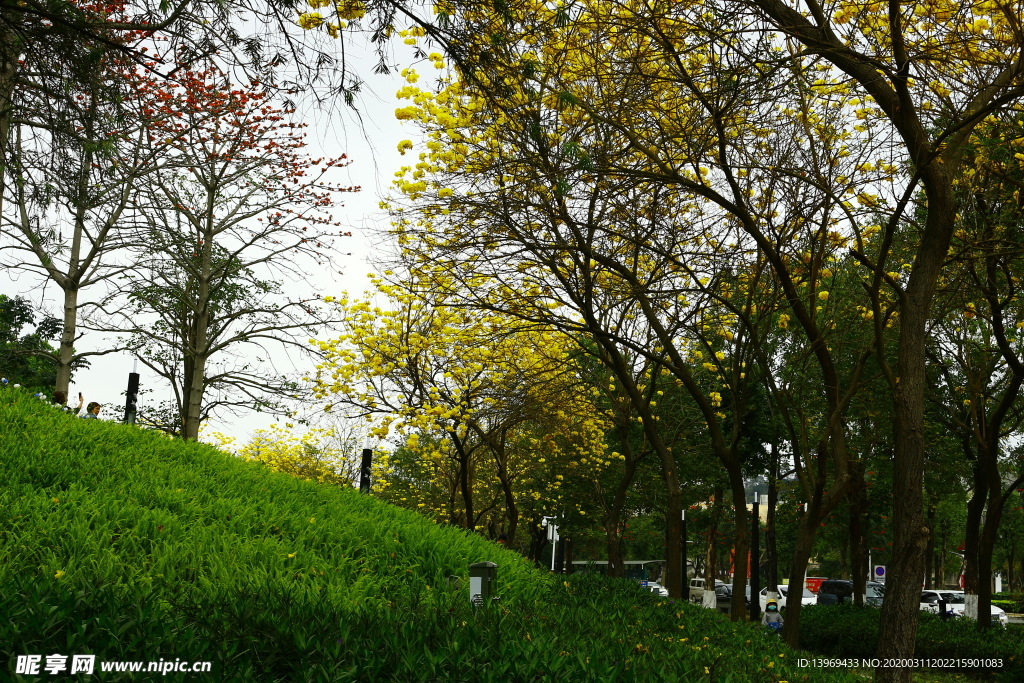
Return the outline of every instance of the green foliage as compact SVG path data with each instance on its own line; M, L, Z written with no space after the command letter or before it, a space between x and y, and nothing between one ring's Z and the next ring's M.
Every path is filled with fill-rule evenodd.
M946 622L931 613L920 613L914 656L920 658L1002 659L1003 667L998 669L971 667L963 668L962 672L971 676L1008 682L1024 680L1024 645L1018 625L1011 625L1008 629L995 628L983 633L978 631L974 622L966 619L953 619ZM831 606L814 606L803 611L801 617L800 646L818 655L839 658L870 658L876 656L881 610L873 608L857 608L846 604Z
M791 664L796 654L754 625L728 623L714 612L657 598L630 582L591 575L569 576L563 581L535 571L525 559L476 535L432 524L417 514L343 488L318 485L229 456L201 443L176 441L132 426L74 419L39 403L22 390L0 391L0 420L7 428L0 450L0 615L0 661L11 667L16 654L97 654L97 661L180 659L214 662L213 681L480 681L712 681L737 683L811 680L811 676ZM474 609L467 599L468 564L483 560L499 563L498 603ZM855 680L846 672L815 672L812 680L842 683ZM93 681L121 680L117 675L96 674ZM185 680L186 675L171 673L168 681Z
M43 318L33 332L22 334L23 328L36 324L36 314L30 302L23 297L9 297L0 293L0 375L35 391L51 392L56 381L56 364L53 358L43 354L55 356L56 351L46 340L58 338L61 328L60 320L48 316Z
M1005 611L1011 613L1024 613L1024 593L1018 593L1003 592L999 593L993 593L992 598L992 604L1001 607Z

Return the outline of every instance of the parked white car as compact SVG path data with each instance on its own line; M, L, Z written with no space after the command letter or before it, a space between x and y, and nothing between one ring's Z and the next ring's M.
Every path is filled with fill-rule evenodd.
M641 586L649 590L654 594L661 597L668 597L669 594L668 590L656 582L650 581L645 581L641 580L640 582Z
M777 601L780 611L785 608L789 585L777 585L779 596ZM812 592L805 587L801 599L801 606L813 605L817 603L817 598ZM765 610L767 602L767 586L761 590L759 599L761 611Z
M927 611L938 614L939 610L939 599L945 600L947 612L956 617L964 617L965 602L964 591L954 590L944 590L936 591L924 591L921 596L920 611ZM999 625L1005 628L1008 622L1008 618L1004 610L994 605L991 608L991 617L993 626Z

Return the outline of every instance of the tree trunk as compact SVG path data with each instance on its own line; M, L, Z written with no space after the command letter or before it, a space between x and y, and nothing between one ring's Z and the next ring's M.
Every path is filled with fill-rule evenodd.
M79 291L77 287L69 283L64 289L63 327L58 352L58 361L56 378L55 391L62 391L68 393L72 371L72 364L74 360L74 348L77 319L77 304Z
M929 531L928 545L926 549L925 568L925 589L933 590L933 576L935 557L935 535L934 531L936 507L934 503L928 506L927 517L927 524Z
M735 555L730 618L733 621L748 620L749 615L746 606L746 587L748 583L747 572L749 564L750 533L749 522L746 505L746 494L741 470L729 471L734 505L735 536L734 547Z
M497 474L503 492L508 518L508 529L507 534L509 545L514 542L519 519L519 513L508 472L504 458L504 446L501 449L501 457L497 458Z
M465 528L473 531L474 523L473 495L471 485L469 457L460 446L460 488L462 492L463 502L465 510Z
M848 533L840 541L839 551L840 555L840 577L845 580L850 580L850 568L848 562L850 547L850 537Z
M865 567L867 563L866 542L866 528L864 524L864 516L867 508L866 495L866 489L864 481L864 465L861 463L851 469L854 477L853 489L848 497L849 503L849 523L850 561L854 595L854 606L863 607L866 590L867 573Z
M705 555L704 589L703 602L705 606L715 607L714 597L709 602L708 591L714 594L715 581L717 577L717 541L718 527L721 515L723 491L717 487L713 493L711 516L707 536Z
M183 395L186 402L185 417L182 427L182 439L187 440L198 440L204 395L206 386L205 367L209 357L209 330L212 302L214 294L211 287L212 281L212 252L216 233L213 224L216 198L212 192L207 195L207 215L205 228L197 236L200 259L198 273L196 273L196 292L193 307L189 342L186 347L186 355L191 356L192 360L188 392Z
M455 504L457 493L459 487L458 480L451 482L449 489L448 504L448 510L449 524L455 526L459 526Z
M616 420L616 430L622 452L625 457L623 474L620 478L610 506L606 506L606 511L604 523L606 534L606 544L609 563L608 575L622 578L626 577L621 542L621 533L622 513L625 508L628 491L634 481L640 458L644 456L634 457L634 452L630 444L628 433L629 428L626 420Z
M1011 540L1011 543L1008 554L1008 561L1007 565L1008 569L1008 592L1014 592L1016 586L1014 565L1016 546L1015 542Z
M68 265L65 277L57 282L64 292L63 326L58 354L58 361L55 390L68 393L74 357L74 346L77 328L77 322L79 286L82 280L81 265L81 254L85 229L85 198L88 192L88 182L93 156L91 151L85 150L83 154L76 193L78 201L75 207L74 224L71 248L68 254Z
M880 625L878 659L904 659L913 656L920 609L920 590L929 533L923 519L922 498L925 453L924 432L924 394L927 384L925 369L926 326L935 284L949 241L947 225L939 226L940 235L928 235L936 230L935 223L948 223L951 229L954 209L951 197L936 196L933 191L928 194L929 213L921 248L917 256L905 296L905 305L901 307L897 371L898 382L894 388L893 544ZM877 683L912 683L912 668L879 668L875 670Z
M207 360L206 356L196 354L191 365L191 375L186 396L187 402L185 417L182 427L182 439L194 441L198 440L202 413L202 404L205 386L205 367Z
M767 565L766 585L769 597L778 598L778 561L776 535L776 509L778 494L778 488L777 484L779 464L779 458L777 445L772 443L771 468L768 484L768 507L766 519L765 540L765 546Z
M622 578L626 577L623 553L622 538L624 530L623 523L618 510L610 515L605 527L608 558L608 576Z
M992 510L990 510L979 541L978 556L979 579L977 583L977 598L975 614L976 625L979 630L985 630L991 627L992 574L993 556L998 526L998 522L990 523L993 518ZM997 492L995 497L999 497ZM965 614L967 613L965 604Z
M651 428L648 435L661 457L663 478L668 493L666 512L666 556L665 574L661 583L668 589L670 597L678 599L682 597L681 585L685 577L685 570L681 561L682 523L681 519L682 501L677 465L671 452L665 446L656 430Z
M990 479L988 508L983 527L979 540L978 550L977 617L977 629L983 630L991 627L991 611L992 589L993 556L1005 499L995 471L994 482Z
M937 584L936 588L940 589L944 589L946 585L946 570L947 538L947 533L948 521L943 518L940 523L942 531L942 539L938 563L938 571Z
M785 625L783 631L784 638L787 644L794 648L798 647L801 612L801 600L807 568L817 530L818 518L812 508L802 516L797 535L789 576L789 585L784 615Z
M964 551L964 582L965 600L964 615L971 618L977 618L976 608L981 579L979 561L980 540L986 500L988 496L988 479L984 473L982 448L980 446L972 461L973 485L972 497L967 504Z

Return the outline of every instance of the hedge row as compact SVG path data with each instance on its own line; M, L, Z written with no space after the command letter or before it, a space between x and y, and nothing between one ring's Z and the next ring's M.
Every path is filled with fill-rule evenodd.
M944 621L931 613L921 613L918 628L915 657L927 659L1001 660L1001 667L980 667L973 665L947 668L946 671L959 671L972 677L999 681L1007 683L1024 681L1024 627L1014 624L1004 629L998 627L979 632L974 621L963 619ZM878 641L881 610L868 607L856 608L850 605L810 607L801 613L800 646L816 654L839 658L871 658L875 656Z

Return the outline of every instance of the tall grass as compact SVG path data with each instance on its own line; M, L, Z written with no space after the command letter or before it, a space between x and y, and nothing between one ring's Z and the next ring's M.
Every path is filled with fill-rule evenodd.
M731 624L710 611L655 598L634 583L591 576L556 577L536 571L527 560L474 534L434 524L419 515L344 489L308 482L229 456L202 444L176 442L138 428L70 417L12 389L0 394L0 667L0 678L34 679L12 674L18 654L96 654L98 660L202 660L214 662L212 674L167 674L166 680L321 682L346 681L575 681L716 681L721 682L848 681L848 674L799 670L789 663L796 656L755 626ZM468 564L485 560L498 563L498 603L474 609L468 601ZM96 674L89 681L133 680L133 674Z

